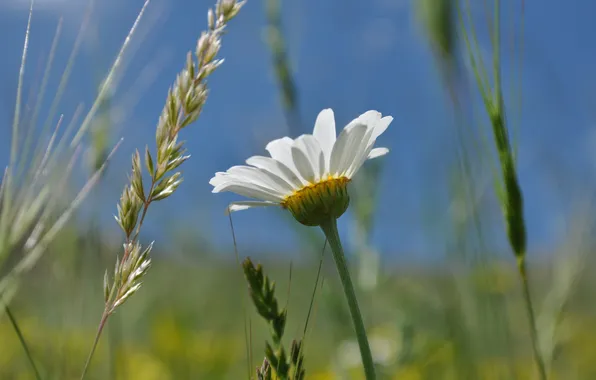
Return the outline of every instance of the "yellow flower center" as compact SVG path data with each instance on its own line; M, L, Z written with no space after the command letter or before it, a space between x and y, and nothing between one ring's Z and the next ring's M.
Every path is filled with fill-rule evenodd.
M332 218L337 219L345 212L349 204L349 197L347 189L347 185L350 179L346 177L335 178L330 176L326 179L316 183L307 185L288 196L281 202L282 207L288 209L297 220L304 225L313 226L318 226Z

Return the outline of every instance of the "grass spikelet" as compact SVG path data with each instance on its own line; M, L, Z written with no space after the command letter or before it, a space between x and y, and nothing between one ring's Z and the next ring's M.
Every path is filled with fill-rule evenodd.
M302 380L306 374L303 365L304 359L301 347L301 342L294 340L291 345L289 357L287 354L282 343L287 317L287 308L280 309L275 294L275 284L264 273L261 264L255 266L249 257L242 262L242 267L248 284L250 297L259 314L269 325L270 334L273 344L266 342L265 351L265 358L261 367L257 369L257 379Z
M138 150L132 155L132 167L128 182L122 193L115 218L125 237L122 258L117 260L111 281L106 271L104 278L104 310L101 317L95 339L81 375L81 380L85 377L101 335L109 317L141 287L141 281L147 273L151 265L150 253L153 243L143 249L139 240L139 235L150 205L154 202L164 200L173 194L183 181L182 173L176 169L191 157L186 154L184 143L179 141L179 133L198 119L207 98L207 78L223 63L223 59L215 59L221 46L221 38L228 22L236 16L244 3L233 0L218 0L214 10L208 9L208 30L203 32L198 40L195 54L188 52L185 67L178 75L169 91L156 127L156 153L152 155L150 150L147 146L144 153L144 166L141 162L141 155ZM143 176L143 166L147 169L150 185L145 187ZM147 0L133 26L134 30L148 4ZM111 77L104 82L100 95L105 91ZM93 110L98 107L100 103L95 103ZM124 44L130 40L128 36Z

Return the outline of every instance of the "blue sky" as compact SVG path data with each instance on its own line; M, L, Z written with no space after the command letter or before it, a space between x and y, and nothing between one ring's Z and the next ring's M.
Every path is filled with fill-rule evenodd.
M446 219L450 162L453 155L454 124L433 58L418 29L410 0L387 0L285 0L284 23L300 99L300 110L305 132L309 132L320 109L333 107L339 127L366 110L375 109L394 117L393 123L377 144L389 147L380 184L380 204L372 243L387 256L404 255L412 259L434 257L445 249L444 237L428 229L428 222ZM570 220L573 201L596 186L596 123L594 109L596 83L593 16L596 4L586 0L568 2L545 0L538 6L526 1L522 115L513 113L512 118L519 121L520 177L525 192L530 251L547 252L563 239L564 222ZM213 173L243 162L249 156L264 153L265 142L288 134L264 36L265 15L264 0L249 0L224 37L221 55L226 61L210 80L211 93L200 120L182 135L193 158L184 165L185 182L175 196L153 208L147 233L155 233L166 219L170 229L182 226L206 237L216 246L229 247L231 238L224 207L238 196L231 194L212 195L208 181ZM112 139L125 138L98 197L98 214L109 223L128 170L132 150L154 145L154 129L168 89L206 23L206 11L213 3L203 0L152 0L126 61L126 70L113 102L128 110L115 120ZM98 0L69 86L59 111L70 116L80 100L89 106L97 82L113 60L143 1ZM0 0L0 119L7 127L0 129L0 163L4 164L8 156L9 128L28 8L28 0ZM80 0L37 0L26 76L32 84L49 49L58 18L64 16L63 34L55 67L63 68L77 33L87 2ZM285 249L296 245L295 232L280 221L280 211L265 209L235 214L235 225L241 247L266 250ZM504 249L499 214L494 216L489 239ZM515 2L505 1L503 28L507 30ZM509 63L510 37L504 36L505 63ZM49 87L56 89L59 72L57 68ZM511 81L511 70L505 70L505 81ZM349 232L344 216L343 233Z

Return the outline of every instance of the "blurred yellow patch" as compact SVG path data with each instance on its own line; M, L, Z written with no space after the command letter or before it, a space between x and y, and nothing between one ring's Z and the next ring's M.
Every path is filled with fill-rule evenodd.
M420 368L416 366L405 366L398 369L392 378L392 379L397 380L423 380L423 375Z
M117 369L118 377L121 378L145 380L169 380L173 378L168 369L159 359L147 353L132 348L127 350L123 355L118 355L119 359L117 363Z
M322 372L318 372L313 374L309 376L308 377L313 380L335 380L337 376L335 374L333 371L326 371Z

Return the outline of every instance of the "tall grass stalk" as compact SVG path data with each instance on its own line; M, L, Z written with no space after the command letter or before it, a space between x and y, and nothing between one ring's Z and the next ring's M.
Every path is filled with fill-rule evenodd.
M0 316L7 314L23 348L36 378L41 378L18 322L10 310L9 303L16 293L23 275L31 269L100 179L108 161L115 149L100 162L74 199L65 204L62 195L65 191L74 165L81 153L81 145L77 142L66 148L66 141L70 138L75 124L74 120L66 131L59 136L59 131L64 115L60 115L53 133L48 134L49 125L53 122L55 108L60 100L60 91L55 95L45 124L41 131L37 128L37 120L41 110L62 26L62 18L58 23L44 72L40 89L36 96L32 113L23 115L22 98L33 13L34 2L31 0L18 78L14 115L12 126L9 164L4 173L0 186L0 275L0 298L4 307L0 311ZM75 45L61 79L60 88L65 87L77 50ZM81 136L85 136L85 130L80 127L77 131ZM16 262L10 267L6 264ZM34 152L29 150L35 145ZM62 165L66 160L67 166Z
M540 349L536 324L535 308L533 304L527 272L527 245L526 230L523 206L523 194L519 184L515 161L508 134L503 96L501 73L501 31L500 22L501 4L499 0L495 0L491 35L492 43L492 59L493 89L489 91L489 86L480 73L485 72L482 61L474 58L480 57L480 52L478 48L472 48L469 42L468 33L465 27L461 28L466 39L469 58L473 65L477 81L492 128L494 142L500 165L499 181L497 185L497 191L502 208L509 243L516 259L517 268L522 287L523 298L530 328L530 334L535 363L541 380L547 380L546 367ZM471 23L470 27L472 35L475 39L474 25L469 16ZM467 11L470 14L469 3Z
M452 300L456 307L445 307L445 313L450 322L449 331L456 346L456 370L460 379L474 379L478 377L478 362L497 351L505 353L509 365L507 369L509 377L514 377L513 355L508 347L511 337L507 322L507 313L503 296L495 294L490 296L485 294L488 281L484 281L479 292L477 277L478 273L487 273L490 269L490 254L484 238L483 223L481 216L481 202L485 192L484 179L480 174L484 166L484 151L478 145L476 133L466 118L462 100L465 82L458 64L459 41L457 31L457 2L452 0L440 0L438 5L432 0L419 1L419 16L433 50L454 114L456 142L456 163L452 182L454 186L450 210L452 215L453 243L447 247L450 261L456 264L456 270L463 269L467 275L453 274L453 281L460 297Z
M90 191L98 182L115 148L91 174L89 178L72 200L66 201L62 198L74 166L81 153L82 147L80 143L72 144L67 143L74 131L84 136L85 130L76 129L76 115L64 132L59 131L63 118L61 114L53 132L48 134L45 126L40 133L35 122L40 111L57 41L60 33L61 22L59 22L42 82L41 90L37 95L32 117L22 117L22 95L33 10L33 1L30 8L18 79L9 164L5 170L0 187L0 273L0 296L7 306L18 288L22 275L32 268L79 206L83 203ZM68 80L68 74L75 60L76 42L60 81L60 88L64 88ZM60 89L53 98L52 109L59 103ZM54 123L51 108L46 125ZM31 145L35 145L35 150L30 154L25 154ZM25 136L25 141L21 144L21 135ZM0 311L0 316L5 312L3 307ZM35 136L36 141L32 141L30 136ZM80 106L75 114L80 113ZM111 71L117 68L112 66Z
M421 2L420 13L430 40L434 47L446 78L445 82L458 113L460 109L453 81L454 55L456 44L452 17L453 13L452 7L457 2L457 12L461 26L461 31L474 77L492 127L492 135L501 170L495 172L495 183L504 218L508 241L516 259L517 269L521 282L524 303L530 327L530 334L534 358L541 379L545 380L547 375L537 336L535 309L532 300L527 272L526 252L527 246L526 230L523 206L523 195L518 179L515 160L515 153L510 144L506 120L501 77L501 0L494 0L493 19L487 16L487 24L490 30L492 49L492 87L480 50L471 11L471 2L467 0L441 0L439 6L429 1ZM463 13L467 14L468 29L464 21Z
M144 165L151 180L149 186L145 186L142 172L141 155L138 150L132 155L132 170L129 183L124 188L118 206L116 220L125 236L122 257L117 259L113 275L110 277L106 271L104 278L104 307L92 346L82 371L81 379L85 378L105 326L110 316L141 287L141 281L147 273L151 265L150 253L153 243L143 248L140 242L139 235L149 208L152 203L168 198L174 193L183 181L182 173L176 170L191 156L187 155L184 143L178 141L179 133L198 119L208 96L207 79L224 61L216 58L221 46L221 39L228 22L236 16L244 3L233 0L218 0L214 9L209 9L207 17L208 29L202 33L197 43L195 54L188 52L185 67L178 75L168 94L156 128L156 152L153 156L147 146L144 153ZM146 0L124 42L123 47L128 44L151 0ZM107 94L113 75L108 75L100 89L100 98ZM97 101L92 107L92 112L96 113L102 103ZM91 120L88 116L83 122L84 127L89 127ZM115 61L119 63L121 59L121 53ZM78 133L72 142L81 137Z

